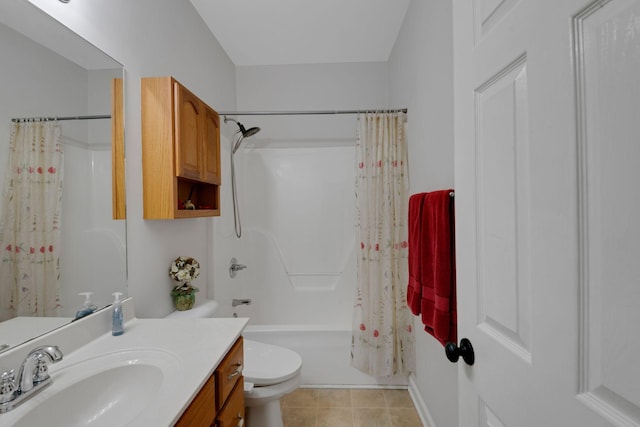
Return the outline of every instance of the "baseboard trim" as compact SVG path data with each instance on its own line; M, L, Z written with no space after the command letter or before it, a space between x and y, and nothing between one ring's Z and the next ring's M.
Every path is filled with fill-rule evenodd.
M358 385L350 384L344 385L346 384L303 384L298 388L324 389L399 389L404 390L408 389L407 385L390 385L368 384Z
M409 378L408 390L413 402L416 409L424 427L437 427L431 415L425 402L424 401L415 381L413 374Z

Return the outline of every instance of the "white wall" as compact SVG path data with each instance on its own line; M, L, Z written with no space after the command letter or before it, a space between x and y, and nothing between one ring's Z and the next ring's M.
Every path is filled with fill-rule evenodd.
M35 4L117 60L125 65L125 129L126 151L128 294L135 298L137 314L141 317L162 317L174 309L169 294L172 284L167 274L170 262L179 255L193 256L202 263L201 275L194 283L202 289L200 296L206 296L212 277L213 254L208 236L212 234L212 224L217 219L195 219L171 221L143 221L142 216L141 132L140 111L140 79L144 76L159 76L172 75L216 110L235 110L235 68L188 0L96 0L89 2L72 2L65 4L48 0L30 0Z
M410 184L411 194L453 187L454 182L453 135L453 68L452 11L450 2L413 0L405 17L404 23L389 62L390 85L389 89L391 107L409 107L408 131ZM439 427L453 427L458 425L457 406L457 367L446 359L442 345L424 331L417 316L415 320L417 363L417 371L414 378L424 403L435 425Z

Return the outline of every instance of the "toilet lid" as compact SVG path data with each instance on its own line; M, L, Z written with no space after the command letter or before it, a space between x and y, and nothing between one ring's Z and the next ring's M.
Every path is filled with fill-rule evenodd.
M302 365L302 360L299 354L291 350L286 348L244 339L244 364L243 373L246 382L249 382L259 386L278 384L296 376L300 372Z

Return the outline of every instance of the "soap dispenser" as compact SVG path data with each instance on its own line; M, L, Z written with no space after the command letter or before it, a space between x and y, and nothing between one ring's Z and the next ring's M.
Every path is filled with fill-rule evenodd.
M118 336L124 334L123 317L123 313L121 303L121 299L122 293L116 292L112 294L115 297L113 305L112 318L112 336Z
M85 297L85 300L81 307L77 311L74 320L77 320L91 314L97 310L97 306L91 302L90 298L93 292L82 292L77 294Z

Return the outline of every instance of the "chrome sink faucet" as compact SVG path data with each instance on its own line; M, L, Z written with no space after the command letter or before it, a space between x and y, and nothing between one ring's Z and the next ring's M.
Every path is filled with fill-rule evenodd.
M55 363L63 359L63 354L57 346L42 346L31 350L22 363L19 369L17 379L16 378L13 370L3 372L0 376L0 413L4 413L10 411L42 390L52 382L48 372L48 367L47 363Z

